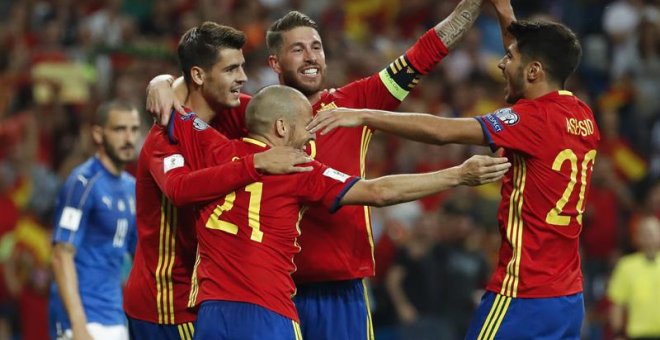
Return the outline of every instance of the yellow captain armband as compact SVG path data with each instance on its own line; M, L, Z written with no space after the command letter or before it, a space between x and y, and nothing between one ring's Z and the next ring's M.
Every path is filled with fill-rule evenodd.
M418 83L421 74L412 67L405 54L398 58L387 67L379 72L380 79L391 94L401 102Z

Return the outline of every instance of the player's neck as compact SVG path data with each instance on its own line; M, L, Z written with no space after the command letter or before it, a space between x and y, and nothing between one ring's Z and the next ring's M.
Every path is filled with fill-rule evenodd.
M284 144L276 138L272 137L273 136L257 134L249 133L247 136L247 138L255 140L263 143L271 147L280 146Z
M213 119L216 113L208 102L204 99L202 95L199 91L189 88L190 94L186 100L185 105L191 109L199 118L208 123Z
M103 150L97 152L96 156L107 171L116 176L120 176L125 167L125 163L117 163L112 160Z
M320 99L321 97L321 93L324 91L320 90L322 91L318 91L313 94L307 96L307 98L309 102L312 106L316 104Z
M556 92L563 89L560 85L546 82L539 82L532 84L528 85L527 89L526 89L524 97L528 99L535 99L543 96L553 92Z

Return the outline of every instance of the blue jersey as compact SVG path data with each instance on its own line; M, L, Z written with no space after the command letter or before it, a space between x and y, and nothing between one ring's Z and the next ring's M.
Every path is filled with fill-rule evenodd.
M135 179L129 174L124 172L119 176L110 173L95 156L73 170L59 193L56 205L53 243L70 243L77 249L74 258L79 284L79 292L88 323L99 323L103 325L117 325L125 323L122 301L121 283L122 277L122 265L127 252L134 253L136 242L135 211ZM65 330L71 328L66 312L55 283L51 287L50 306L51 332Z

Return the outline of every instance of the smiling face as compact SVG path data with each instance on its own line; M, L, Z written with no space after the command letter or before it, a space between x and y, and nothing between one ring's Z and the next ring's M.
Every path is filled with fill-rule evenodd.
M282 43L277 54L269 57L270 64L274 71L280 75L281 82L285 85L290 86L297 89L307 96L313 95L322 89L326 66L325 57L321 39L316 29L310 27L300 26L282 33Z
M218 60L210 69L203 71L201 87L202 93L206 101L215 107L219 106L226 107L236 107L240 105L240 91L247 80L247 77L244 71L245 60L240 49L224 48L220 50Z
M524 97L523 93L525 85L524 68L525 66L522 59L522 55L518 51L516 43L514 41L507 49L504 57L499 62L498 67L501 69L506 82L505 93L505 99L507 103L512 104Z

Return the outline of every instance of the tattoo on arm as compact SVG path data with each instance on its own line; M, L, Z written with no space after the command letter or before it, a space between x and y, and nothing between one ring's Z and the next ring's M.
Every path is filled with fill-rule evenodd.
M479 14L482 0L462 0L448 17L438 24L434 28L439 37L447 48L451 49L461 40L464 35L471 27L476 20Z

